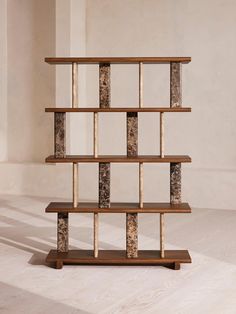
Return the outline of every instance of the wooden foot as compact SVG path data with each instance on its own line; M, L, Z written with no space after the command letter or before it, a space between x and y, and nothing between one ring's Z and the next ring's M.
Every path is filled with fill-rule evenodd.
M180 263L178 262L172 262L174 263L163 264L164 267L174 270L179 270L180 268Z
M55 266L56 269L62 269L63 267L63 262L61 261L56 261Z
M175 262L173 266L173 269L176 270L180 270L180 263L176 262Z

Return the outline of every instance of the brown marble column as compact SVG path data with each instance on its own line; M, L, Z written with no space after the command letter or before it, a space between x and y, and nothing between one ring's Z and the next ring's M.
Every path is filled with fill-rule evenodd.
M130 258L134 258L138 257L138 216L137 212L132 214L126 214L126 247L127 257ZM137 112L128 112L127 115L127 156L137 156L138 152L138 116Z
M68 252L68 213L58 213L58 217L57 236L57 248L58 252Z
M182 105L182 91L181 72L181 68L182 64L179 62L171 62L170 65L170 107L181 107Z
M138 146L138 135L137 137L138 131L138 113L136 112L127 112L127 156L137 156Z
M105 63L103 64L99 64L99 99L100 107L102 108L106 108L110 107L111 92L110 85L110 65L109 63Z
M111 93L110 82L110 66L109 62L104 64L99 64L99 104L100 108L109 108L110 106ZM99 207L102 208L109 208L110 206L110 163L99 163Z
M66 153L66 113L65 113L58 112L54 113L54 153L56 158L61 158L65 157Z
M181 163L170 163L170 200L171 204L180 204L181 202Z
M101 163L100 161L99 166L99 207L102 208L109 208L110 206L110 163Z
M138 256L138 214L127 214L126 221L126 243L127 257L130 258L137 258Z

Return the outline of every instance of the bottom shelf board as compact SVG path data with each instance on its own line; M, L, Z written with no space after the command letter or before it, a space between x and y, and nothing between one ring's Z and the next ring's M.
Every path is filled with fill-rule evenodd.
M165 257L161 259L159 250L138 250L138 258L126 258L126 250L100 250L96 259L94 256L94 250L71 250L67 252L59 252L56 250L51 250L46 258L46 262L51 263L56 263L56 268L62 268L63 264L70 264L93 265L155 265L172 266L169 264L191 263L191 258L187 250L165 250Z

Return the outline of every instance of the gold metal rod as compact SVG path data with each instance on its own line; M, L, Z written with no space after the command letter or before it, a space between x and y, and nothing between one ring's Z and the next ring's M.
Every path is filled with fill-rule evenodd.
M163 158L164 158L164 113L162 112L160 112L160 157Z
M98 155L98 112L94 112L94 157L97 157Z
M161 258L164 258L165 257L164 246L164 214L162 213L160 213L160 250Z
M141 61L139 64L139 106L140 108L143 107L143 64Z
M143 162L140 162L139 165L139 207L142 208L143 208Z
M73 108L77 108L78 106L78 64L74 62L72 64L72 106Z
M97 258L98 256L98 213L94 213L94 257Z
M73 207L77 207L78 203L78 163L73 163Z

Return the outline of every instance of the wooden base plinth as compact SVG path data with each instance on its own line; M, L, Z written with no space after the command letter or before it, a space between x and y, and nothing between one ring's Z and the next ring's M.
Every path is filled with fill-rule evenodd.
M165 267L177 270L180 269L180 263L191 263L191 258L187 250L166 250L164 259L160 257L160 250L138 250L138 258L126 258L126 250L99 250L97 259L94 256L94 250L71 250L68 252L59 252L56 250L51 250L46 258L46 262L55 264L55 268L60 269L63 267L63 264L93 265L120 265L127 266L131 265L136 266L146 265L155 266L165 266Z

